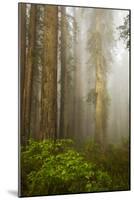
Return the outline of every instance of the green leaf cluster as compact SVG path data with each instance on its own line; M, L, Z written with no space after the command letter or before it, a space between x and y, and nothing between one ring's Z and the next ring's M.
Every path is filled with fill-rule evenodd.
M39 142L31 140L30 139L28 147L22 148L21 157L21 176L22 196L31 196L42 195L59 194L76 193L85 192L105 191L109 190L111 183L111 179L107 172L99 168L94 164L85 158L83 154L75 150L72 140L68 139L61 139L56 141L50 140L46 140Z

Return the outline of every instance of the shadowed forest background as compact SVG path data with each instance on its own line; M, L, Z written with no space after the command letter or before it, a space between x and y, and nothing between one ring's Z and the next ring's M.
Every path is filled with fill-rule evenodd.
M106 191L125 190L129 190L130 186L129 167L129 67L129 10L116 10L93 8L71 7L49 5L29 4L19 3L19 35L20 57L19 61L20 67L20 141L21 148L20 153L20 186L19 190L20 196L29 196L59 194Z

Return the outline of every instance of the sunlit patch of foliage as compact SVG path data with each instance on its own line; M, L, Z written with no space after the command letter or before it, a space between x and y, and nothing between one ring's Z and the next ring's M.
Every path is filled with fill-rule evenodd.
M106 171L99 167L93 162L85 158L83 154L75 150L72 140L68 139L63 140L55 140L57 141L50 140L46 140L39 142L31 140L30 139L29 144L26 148L22 148L21 157L21 162L22 196L45 195L56 194L73 193L88 192L103 191L107 191L111 188L112 180L107 171Z

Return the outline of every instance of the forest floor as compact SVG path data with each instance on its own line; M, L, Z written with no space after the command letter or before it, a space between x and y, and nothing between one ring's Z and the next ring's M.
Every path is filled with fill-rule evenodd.
M30 140L28 145L26 147L22 147L21 156L21 196L33 196L42 195L63 194L74 193L93 192L108 191L125 190L129 190L130 186L129 173L129 148L127 140L123 142L119 145L108 145L106 150L100 153L100 146L92 142L82 145L80 152L76 149L74 141L70 139L60 139L55 141L51 140L46 140L39 142Z

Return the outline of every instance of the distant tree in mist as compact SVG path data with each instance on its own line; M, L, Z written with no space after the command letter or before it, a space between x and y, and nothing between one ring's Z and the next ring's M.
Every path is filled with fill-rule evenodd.
M112 12L98 9L98 10L93 11L92 18L92 23L89 32L89 40L88 44L90 57L90 62L95 68L96 73L95 84L95 89L93 93L94 93L95 103L95 141L99 144L101 144L102 148L106 145L107 135L106 131L107 127L108 111L108 99L107 82L107 78L109 70L111 64L110 63L112 59L111 50L112 50L113 42L113 31L112 16Z

